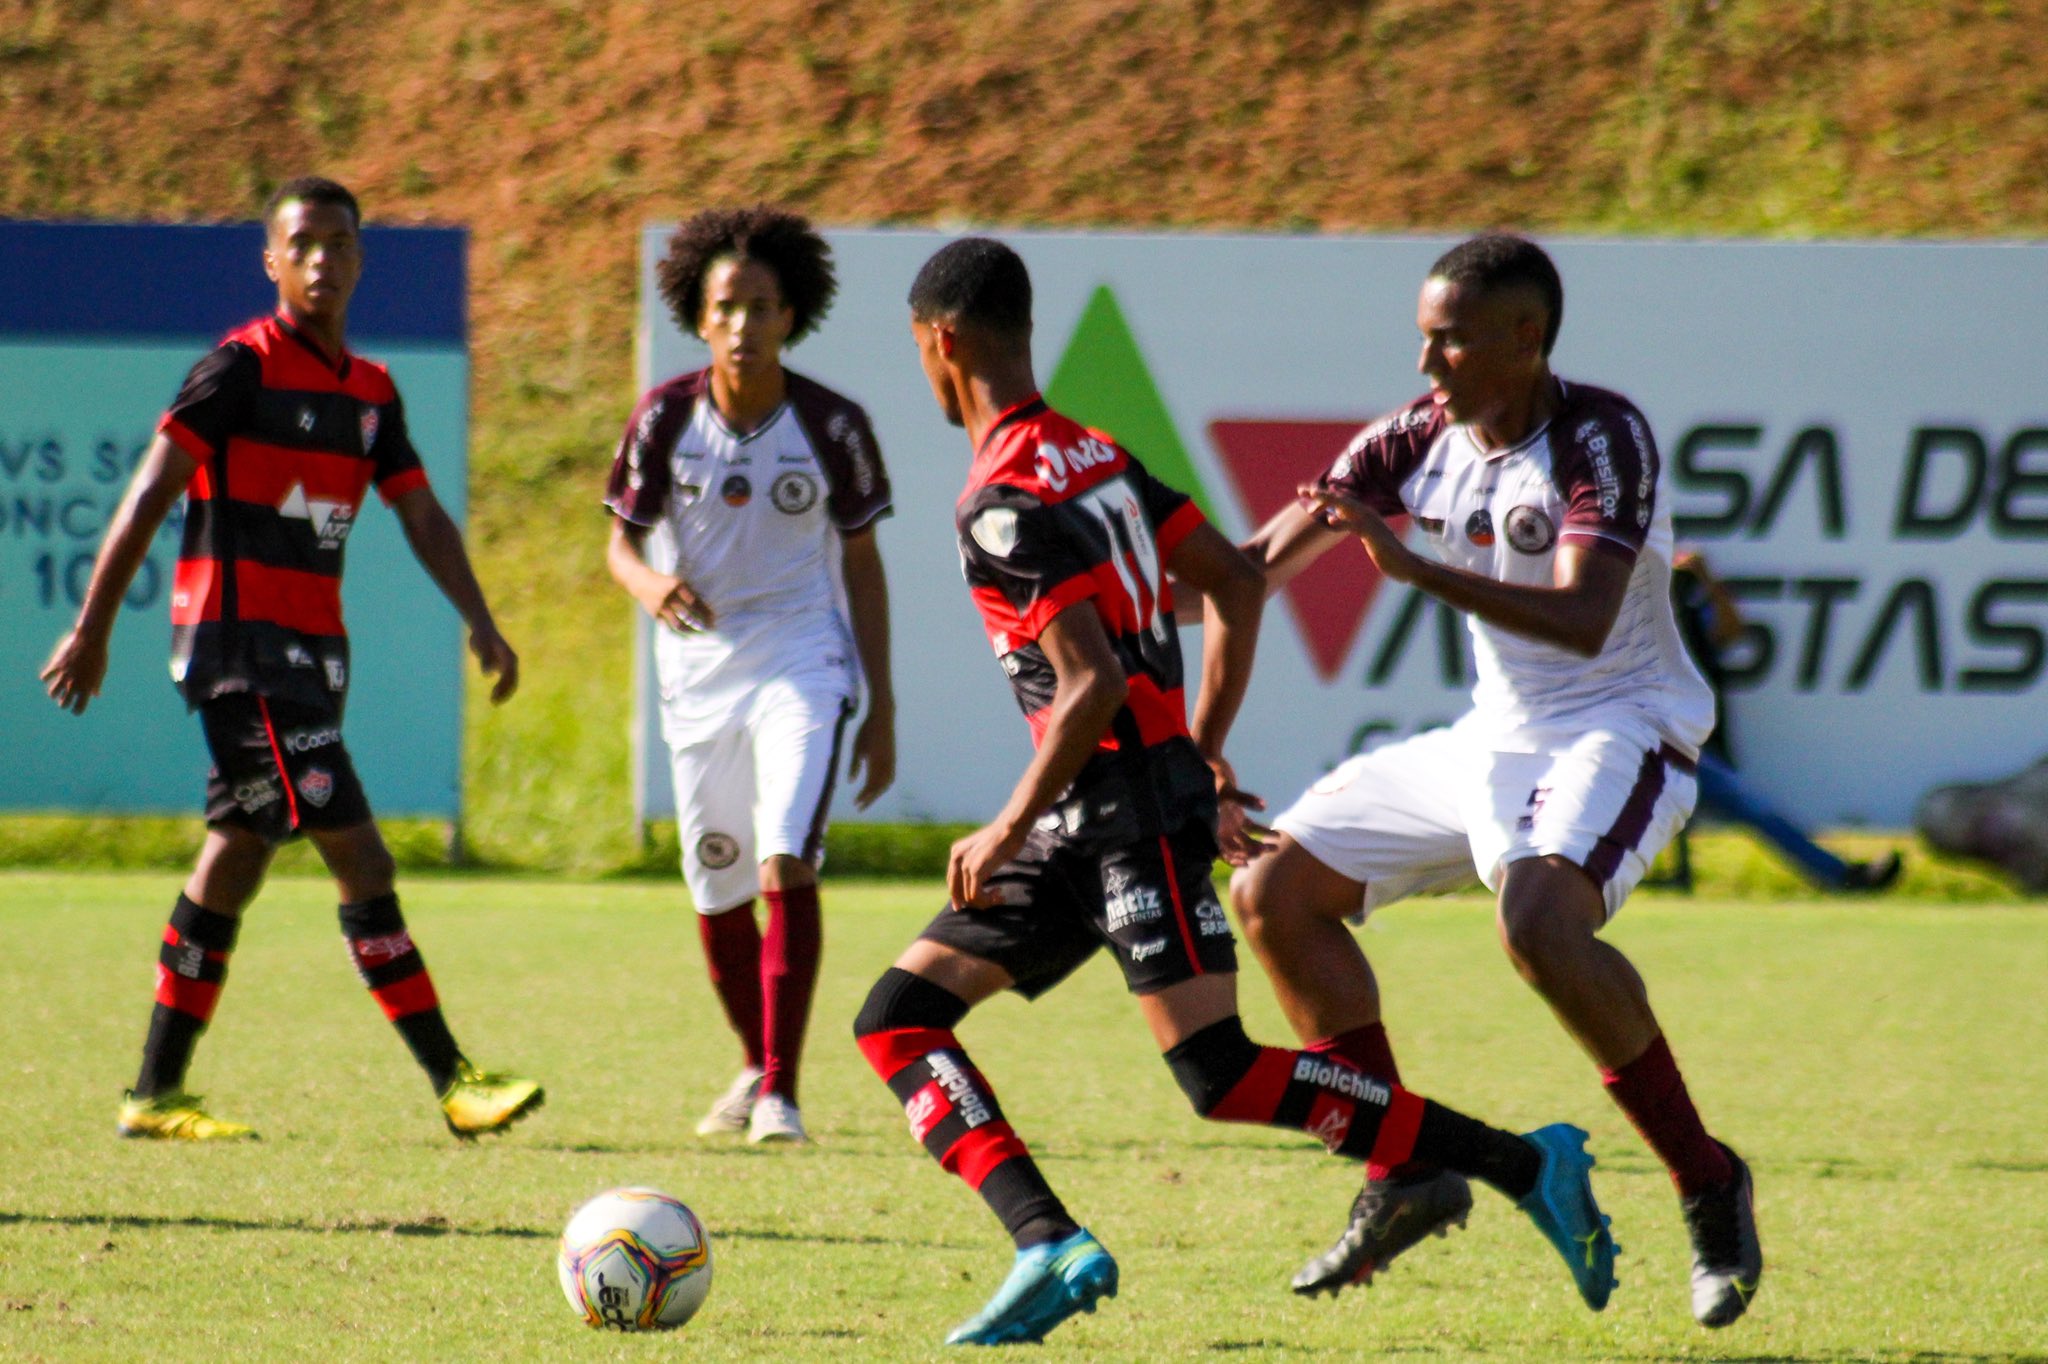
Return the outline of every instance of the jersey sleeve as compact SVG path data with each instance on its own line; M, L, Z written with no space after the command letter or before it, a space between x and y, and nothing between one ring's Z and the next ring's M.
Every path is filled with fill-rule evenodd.
M1095 596L1099 589L1093 571L1098 555L1073 520L1079 514L1065 504L1047 504L1029 491L993 483L980 490L963 511L961 544L964 570L971 589L991 629L1012 637L1012 648L1037 638L1049 621L1067 607Z
M1192 497L1157 478L1138 460L1126 452L1130 480L1136 489L1147 519L1152 527L1158 552L1163 561L1195 529L1206 522L1206 517Z
M892 512L892 495L880 448L866 414L856 403L840 402L823 420L817 452L829 486L826 502L827 515L842 535L863 529Z
M1646 421L1632 409L1600 407L1579 415L1564 434L1552 464L1566 507L1559 540L1573 539L1632 561L1645 543L1652 519L1654 490L1659 458Z
M373 463L373 475L380 497L388 505L414 490L428 486L428 478L419 455L410 438L402 400L394 390L390 401L370 409L375 415L374 435L367 453Z
M675 410L680 400L666 389L657 389L641 399L618 445L608 478L604 503L619 519L644 528L658 523L666 508L673 482L667 449L675 434Z
M162 414L156 429L194 459L206 463L246 421L261 382L261 363L249 346L230 340L195 363L169 408Z
M1360 429L1315 485L1352 497L1384 516L1399 515L1407 510L1400 495L1404 483L1425 458L1432 443L1444 426L1443 418L1429 399L1421 399Z

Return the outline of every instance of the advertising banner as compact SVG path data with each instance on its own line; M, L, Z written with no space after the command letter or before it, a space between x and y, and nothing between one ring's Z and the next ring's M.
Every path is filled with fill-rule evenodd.
M75 617L101 538L162 413L190 368L236 326L275 307L275 287L264 277L260 226L185 226L0 222L0 666L0 717L15 757L0 767L0 810L197 814L209 763L196 719L189 717L169 678L169 588L180 539L182 504L167 521L127 596L103 692L82 718L60 711L45 695L36 675ZM358 517L348 543L343 612L350 627L353 669L345 734L375 809L388 814L452 817L459 815L463 647L458 620L414 559L393 516L380 505ZM373 227L364 231L365 274L350 311L350 349L388 365L405 401L407 424L439 497L459 523L465 515L468 378L464 231Z
M1670 475L1678 537L1732 584L1750 623L1732 654L1728 718L1742 770L1813 824L1901 826L1930 785L2006 773L2048 751L2042 680L2048 652L2048 406L2039 368L2048 348L2048 246L1557 240L1550 241L1567 299L1553 366L1562 377L1624 392L1648 414ZM1053 405L1110 433L1241 540L1326 466L1360 425L1422 393L1415 297L1431 263L1458 238L1278 237L997 232L1021 252L1034 277L1036 373ZM977 820L994 813L1020 771L1029 742L960 580L951 513L971 452L936 410L910 338L904 295L919 266L950 233L833 231L841 292L829 318L786 362L865 404L895 484L896 515L878 529L892 592L901 776L879 815ZM1356 544L1331 552L1270 606L1254 683L1231 745L1242 782L1278 807L1349 752L1453 718L1465 709L1472 653L1460 618L1407 588L1381 583ZM667 318L651 281L667 230L644 233L642 383L707 363L707 351ZM643 684L637 729L639 809L649 817L672 808L659 734ZM1193 678L1200 631L1183 631Z

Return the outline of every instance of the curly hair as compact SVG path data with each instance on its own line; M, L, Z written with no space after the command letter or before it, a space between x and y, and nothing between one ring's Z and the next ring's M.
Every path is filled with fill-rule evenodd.
M804 217L764 205L747 208L710 209L699 213L683 223L669 239L667 252L656 270L658 288L680 327L688 334L696 335L704 304L704 279L710 267L723 257L737 257L759 262L773 271L794 318L786 344L795 344L825 318L838 287L829 246Z

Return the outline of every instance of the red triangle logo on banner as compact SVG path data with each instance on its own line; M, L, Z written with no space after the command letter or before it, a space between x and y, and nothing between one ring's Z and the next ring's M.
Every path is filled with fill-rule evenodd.
M1369 418L1346 420L1276 420L1220 419L1209 422L1208 431L1221 463L1256 527L1295 499L1297 488L1321 475ZM1329 552L1294 579L1286 589L1286 602L1306 643L1316 672L1326 681L1334 679L1342 667L1383 579L1355 539ZM1389 519L1397 534L1405 530L1405 518Z

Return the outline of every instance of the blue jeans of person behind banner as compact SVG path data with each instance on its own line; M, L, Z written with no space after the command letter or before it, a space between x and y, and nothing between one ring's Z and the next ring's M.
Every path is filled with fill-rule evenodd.
M1843 884L1847 868L1842 860L1815 843L1800 827L1747 785L1729 765L1709 752L1700 753L1697 774L1699 807L1752 829L1791 862L1814 883L1825 888L1838 888Z

